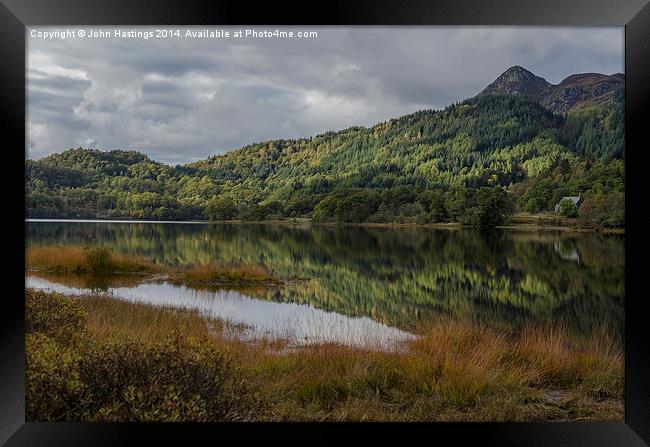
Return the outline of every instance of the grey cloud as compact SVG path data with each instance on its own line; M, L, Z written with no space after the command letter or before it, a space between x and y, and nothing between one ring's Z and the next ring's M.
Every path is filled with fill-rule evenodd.
M570 74L582 72L623 73L623 28L451 27L319 27L317 39L165 40L28 40L28 157L36 158L71 147L130 148L143 151L154 159L169 163L183 163L257 142L278 138L294 138L357 125L369 125L424 108L439 108L474 95L511 65L521 65L555 84ZM296 31L310 28L287 27Z

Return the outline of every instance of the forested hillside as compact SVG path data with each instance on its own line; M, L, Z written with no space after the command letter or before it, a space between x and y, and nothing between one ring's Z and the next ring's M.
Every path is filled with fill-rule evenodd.
M617 90L612 103L585 107L557 115L524 96L480 95L437 111L421 111L366 128L356 127L303 139L270 141L258 143L195 163L174 167L159 163L135 151L102 151L77 148L26 163L27 214L34 218L234 219L256 220L290 217L309 217L319 221L358 222L459 222L487 226L503 223L514 210L537 213L551 210L562 196L583 194L585 199L578 216L585 226L624 226L624 142L623 89Z

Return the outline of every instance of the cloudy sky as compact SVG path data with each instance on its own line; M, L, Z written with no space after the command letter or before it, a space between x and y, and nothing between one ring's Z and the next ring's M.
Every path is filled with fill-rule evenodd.
M263 140L308 136L358 125L369 125L425 108L440 108L476 94L511 65L521 65L554 84L571 74L587 72L612 73L623 72L624 28L450 27L324 27L318 28L280 27L285 31L317 31L317 38L234 38L231 33L248 27L230 27L231 37L206 39L190 38L145 39L139 38L86 38L46 39L30 36L37 32L63 30L67 28L29 28L27 64L28 122L27 157L35 159L73 147L140 150L155 160L172 164L189 162ZM274 31L277 27L247 28ZM92 27L75 27L68 30L88 30ZM101 28L113 34L117 27ZM189 28L179 27L182 35ZM136 28L147 32L154 28Z

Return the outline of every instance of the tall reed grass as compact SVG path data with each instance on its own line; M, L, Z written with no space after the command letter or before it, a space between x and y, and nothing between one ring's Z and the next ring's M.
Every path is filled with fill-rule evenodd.
M30 269L54 273L76 273L112 274L129 273L149 273L158 272L163 269L151 261L143 258L116 253L105 247L97 246L33 246L26 249L26 267Z

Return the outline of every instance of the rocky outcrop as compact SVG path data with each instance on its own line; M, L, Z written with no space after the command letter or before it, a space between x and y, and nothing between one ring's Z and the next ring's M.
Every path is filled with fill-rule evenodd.
M624 75L620 73L608 75L593 73L575 74L566 78L560 83L556 85L549 83L544 79L519 66L513 66L500 75L496 80L485 88L480 94L500 94L523 95L539 103L546 108L554 112L566 112L575 108L606 103L613 100L614 92L620 87L624 85Z
M552 85L542 78L535 75L531 72L520 66L513 66L500 75L496 80L485 88L481 94L500 94L523 95L537 101L541 100L546 94L548 90Z

